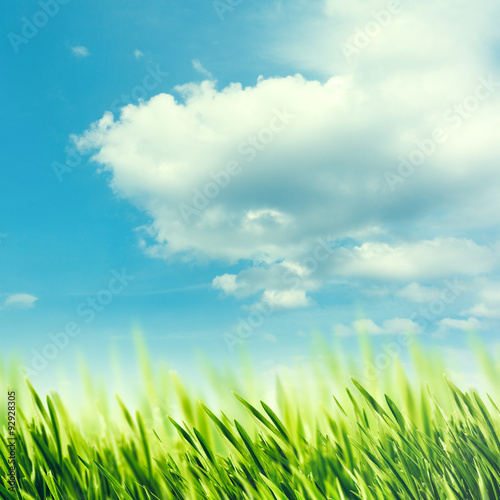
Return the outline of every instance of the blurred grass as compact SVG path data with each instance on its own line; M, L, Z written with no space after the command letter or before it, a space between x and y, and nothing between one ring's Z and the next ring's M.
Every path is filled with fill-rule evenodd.
M477 341L474 348L481 373L491 381L491 394L482 388L462 390L450 380L449 368L438 353L412 343L410 365L395 356L379 357L364 339L361 359L348 359L318 336L312 357L296 367L282 372L265 386L256 384L250 361L243 357L241 375L207 365L204 369L211 391L205 394L186 386L180 378L162 366L155 372L139 335L135 342L142 373L142 389L135 408L126 405L119 396L110 399L104 387L95 384L83 363L81 380L86 392L85 411L75 416L55 392L42 399L28 381L20 380L15 371L0 366L0 381L4 387L17 388L17 433L18 489L14 494L7 489L6 394L0 401L2 420L1 499L84 499L97 500L120 499L140 500L165 499L267 499L271 500L344 499L500 499L500 432L499 391L500 369L497 359Z

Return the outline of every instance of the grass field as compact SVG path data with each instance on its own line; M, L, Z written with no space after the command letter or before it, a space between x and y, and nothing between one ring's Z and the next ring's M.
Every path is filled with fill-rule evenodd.
M165 370L153 371L142 344L137 347L142 371L142 390L135 409L127 408L119 397L113 398L82 374L87 396L80 414L70 411L56 392L42 400L29 382L17 380L3 371L0 377L16 394L16 457L18 485L14 491L9 490L7 423L3 418L0 498L8 499L125 499L129 500L174 499L294 499L500 499L500 434L499 391L486 393L484 386L475 390L458 388L447 376L448 367L436 353L413 347L411 364L393 358L385 360L384 369L366 370L367 365L377 368L377 360L365 343L359 361L345 359L320 340L309 360L262 385L247 367L242 375L206 368L210 389L186 388L178 376ZM479 348L476 354L481 372L493 382L500 379L500 367L490 354ZM7 415L7 386L2 403L2 415Z

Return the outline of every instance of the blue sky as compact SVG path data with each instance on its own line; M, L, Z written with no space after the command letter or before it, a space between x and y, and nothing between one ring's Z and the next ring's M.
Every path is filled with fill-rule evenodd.
M394 342L403 347L402 332L462 359L466 354L466 333L472 329L493 346L500 316L499 170L499 76L495 2L484 0L477 5L425 2L191 2L85 1L12 2L0 23L3 40L0 48L4 64L2 124L4 179L0 187L0 324L4 357L18 353L31 374L49 379L60 365L72 366L77 352L103 367L113 345L127 362L133 355L132 327L139 324L156 359L166 358L178 369L187 369L199 349L215 362L235 362L238 349L249 348L264 370L287 364L304 354L316 330L353 353L358 331L368 333L380 349Z

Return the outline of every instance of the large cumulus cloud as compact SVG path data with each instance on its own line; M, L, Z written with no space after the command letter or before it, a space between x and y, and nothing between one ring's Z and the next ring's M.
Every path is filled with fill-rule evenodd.
M499 89L495 65L486 54L496 41L490 35L493 3L486 1L472 7L465 2L446 2L438 5L407 3L354 62L345 60L345 41L374 18L372 8L384 8L385 4L346 2L341 9L336 2L329 2L321 25L308 40L305 35L314 25L309 18L302 27L304 47L321 50L314 63L328 75L319 82L297 74L284 78L259 78L253 86L245 87L237 83L219 89L213 80L179 86L172 95L162 93L143 103L123 108L119 117L108 113L74 141L80 146L97 143L92 159L111 174L112 189L148 213L152 222L145 230L143 246L150 255L171 260L249 262L249 269L240 276L227 275L215 279L214 287L243 297L263 289L265 297L281 297L282 304L302 306L311 303L304 293L321 288L324 281L335 276L374 277L417 281L422 277L435 277L458 270L472 276L491 271L497 265L497 247L491 242L475 243L468 231L477 224L494 228L499 205ZM328 262L319 261L314 269L302 270L305 257L313 253L321 241L327 241ZM304 67L302 48L274 50ZM281 278L289 269L302 269L301 283L295 287ZM325 29L341 24L341 31ZM329 49L333 58L326 64Z

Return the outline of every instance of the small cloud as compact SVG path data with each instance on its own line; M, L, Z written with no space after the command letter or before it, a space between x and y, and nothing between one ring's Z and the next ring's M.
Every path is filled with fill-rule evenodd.
M500 312L497 307L492 307L488 306L483 303L480 303L475 305L471 308L460 313L461 316L466 316L470 315L485 318L496 319L500 319Z
M194 70L211 80L213 79L213 75L207 70L205 69L199 60L193 60L192 63Z
M439 323L440 327L446 329L450 329L466 331L477 331L483 327L483 323L476 318L471 317L466 320L461 320L457 319L447 318L442 319Z
M33 307L35 303L38 299L38 297L29 294L23 293L19 294L13 294L7 297L4 305L7 309L7 307L21 309L29 309Z
M245 288L246 284L244 283L238 282L236 275L230 274L224 274L213 279L212 284L214 289L222 290L225 295L234 295L239 296L238 292Z
M143 52L137 49L134 51L134 55L136 59L138 59L144 56Z
M87 57L91 54L90 53L86 46L75 46L71 48L73 55L80 58Z
M351 326L340 324L335 325L333 329L334 335L341 337L346 337L355 335L361 333L367 335L391 335L412 334L416 334L420 332L420 326L415 322L409 319L401 318L394 318L383 321L382 326L377 325L372 319L366 319L358 320L351 323Z
M285 309L293 309L307 307L312 304L311 299L307 295L305 290L286 290L282 291L274 290L266 290L262 297L262 302L267 303L271 303L276 310Z

